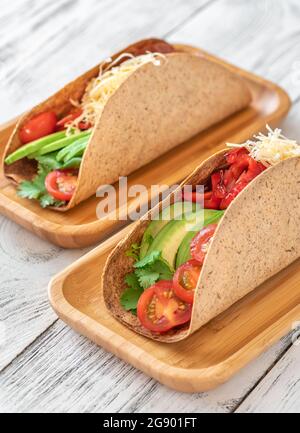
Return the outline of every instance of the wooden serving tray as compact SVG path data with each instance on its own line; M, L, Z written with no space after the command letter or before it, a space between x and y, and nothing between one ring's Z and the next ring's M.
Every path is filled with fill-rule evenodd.
M255 132L262 131L267 123L274 126L286 115L290 107L290 99L282 88L264 79L229 64L220 59L205 53L210 58L228 68L245 79L252 93L253 98L252 105L208 129L135 172L128 177L128 187L135 184L143 184L149 189L153 183L170 186L180 182L196 168L202 160L224 147L226 141L242 142L252 136ZM100 198L92 197L64 214L47 209L42 209L36 201L18 198L15 188L5 179L1 167L0 176L0 212L36 234L60 246L67 248L77 248L87 246L102 240L119 229L127 223L105 219L97 219L96 208ZM17 119L0 127L0 161L2 158L5 145L16 123ZM203 51L189 46L177 45L185 50L198 53Z
M67 268L51 281L49 287L49 298L52 306L60 318L77 331L160 382L179 391L190 392L198 392L208 390L226 381L240 369L292 329L292 325L300 316L300 259L272 278L185 340L171 344L155 342L139 335L130 330L113 318L105 307L101 287L101 275L107 256L118 241L122 239L131 227L127 227L106 242L99 246Z

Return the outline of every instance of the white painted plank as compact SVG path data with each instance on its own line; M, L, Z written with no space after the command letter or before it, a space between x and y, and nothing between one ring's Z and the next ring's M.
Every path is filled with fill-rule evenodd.
M0 108L0 122L6 121L29 108L45 98L116 50L121 48L136 40L151 36L162 36L184 21L192 14L201 9L209 0L165 0L159 3L154 0L123 0L119 2L112 0L62 0L58 1L44 0L14 0L1 3L0 22L0 96L2 102Z
M281 341L270 350L252 363L229 382L216 390L200 394L183 394L166 388L72 331L60 321L54 325L9 366L1 373L0 402L0 412L7 412L125 412L225 412L232 411L245 394L265 372L289 343L289 337Z
M252 71L278 83L288 90L293 100L300 95L300 4L298 0L283 1L279 0L257 0L247 1L226 0L213 4L201 13L190 20L174 34L172 34L170 40L191 43L217 55L241 67Z
M48 95L63 84L99 61L99 56L104 57L116 48L120 48L133 40L168 31L206 4L208 0L186 2L166 0L158 9L156 1L140 2L129 0L123 2L86 0L38 1L18 0L13 2L1 2L0 29L0 98L2 102L0 109L0 117L7 119L22 111ZM46 285L53 275L84 253L85 250L65 251L37 238L33 235L4 218L0 216L0 307L0 322L6 330L6 342L0 342L0 370L7 364L42 332L51 325L56 318L47 301Z
M0 217L0 324L4 336L0 340L0 369L6 365L42 332L56 320L56 316L49 306L46 287L50 278L82 255L83 251L77 250L71 251L63 250L37 238L24 229L4 218Z
M53 2L30 2L32 9L26 12L27 1L7 2L7 10L1 3L0 30L0 94L7 103L0 108L0 117L7 119L35 103L90 66L98 62L98 58L107 55L116 48L143 36L162 35L190 14L187 4L198 7L199 2L168 2L165 10L163 1L154 13L149 6L152 2L121 2L124 12L121 17L116 2L97 2L92 14L83 10L82 2L62 1L66 8L56 15L57 4ZM53 411L157 410L157 400L165 402L164 411L220 411L233 410L243 397L276 359L286 346L286 342L277 345L241 372L238 376L218 390L210 393L190 396L170 391L101 350L59 323L54 326L5 370L2 377L4 385L0 391L0 406L2 411L25 410ZM297 66L300 38L297 23L299 19L299 7L296 1L281 2L271 1L236 2L224 0L211 5L171 36L172 40L194 43L231 61L282 83L290 92L294 100L300 93ZM46 304L46 294L36 280L46 281L50 275L49 262L45 261L43 266L33 266L31 257L27 264L26 242L31 244L30 250L49 254L53 247L38 240L28 233L24 234L27 241L18 243L20 235L13 233L19 228L3 219L8 228L4 230L6 238L3 249L10 248L12 252L3 258L5 278L10 271L5 298L0 304L10 304L11 328L17 322L15 343L17 350L5 347L7 357L4 364L23 348L54 319ZM28 292L26 306L19 303L26 289L21 280L36 285L32 295ZM299 116L292 116L286 121L288 135L297 128ZM55 259L48 258L53 270L64 267L59 252ZM17 267L21 281L13 281L16 276L16 263L26 261L26 269L22 272L23 264ZM19 4L19 17L11 14L14 4ZM24 341L24 330L29 328L31 322L33 331ZM80 46L87 47L85 55L76 56ZM46 21L43 9L52 14L52 18ZM96 43L91 47L88 42L95 37ZM85 25L92 15L93 20L90 26ZM72 253L64 252L67 261ZM109 24L112 17L116 20L114 25ZM0 362L4 352L1 346ZM62 18L68 17L67 24Z
M238 409L237 412L242 413L300 413L300 373L299 369L300 361L300 339L297 344L292 346L276 365L266 376ZM299 339L299 331L298 336Z

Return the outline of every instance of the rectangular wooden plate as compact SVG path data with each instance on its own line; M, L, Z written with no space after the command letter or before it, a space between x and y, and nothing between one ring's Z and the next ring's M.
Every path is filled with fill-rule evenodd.
M179 146L135 172L128 177L128 187L135 184L145 185L149 190L153 182L161 185L165 184L170 186L180 182L196 168L202 160L225 146L226 141L242 142L250 137L256 132L264 130L266 123L274 126L286 115L290 107L290 101L288 95L278 86L249 72L240 69L206 53L205 55L218 62L246 80L252 93L253 99L251 106L224 120ZM67 248L77 248L87 246L102 240L126 224L122 221L115 221L97 218L96 209L100 199L92 197L66 213L61 213L46 209L42 209L36 201L18 198L15 188L5 179L1 169L0 176L0 212L36 234L60 246ZM5 145L16 123L16 119L0 128L0 162L2 159ZM187 51L198 53L203 51L189 46L176 45ZM122 212L128 213L125 208Z
M201 392L217 386L226 381L240 369L292 329L293 322L300 319L300 259L276 275L184 341L171 344L166 344L153 341L134 333L111 316L105 306L102 294L100 278L107 256L118 241L122 239L131 227L127 227L67 268L51 281L49 287L49 299L58 316L77 331L160 382L179 391L190 392Z

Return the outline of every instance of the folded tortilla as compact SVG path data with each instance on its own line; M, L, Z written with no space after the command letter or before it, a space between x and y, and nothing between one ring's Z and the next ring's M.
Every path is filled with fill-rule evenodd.
M244 81L226 68L202 55L183 50L175 47L176 52L166 53L159 66L149 63L142 65L126 79L108 100L93 130L90 140L84 153L79 172L77 187L71 200L66 206L55 208L61 212L69 209L96 193L98 186L114 183L121 176L126 176L198 133L249 105L251 98L250 91ZM54 111L60 119L72 108L70 100L81 100L87 85L90 80L98 75L100 64L69 84L44 102L34 108L19 121L6 147L3 159L22 145L19 138L19 130L26 121L40 113L49 110ZM17 183L35 176L37 168L36 162L25 158L8 166L4 164L4 172L6 177ZM159 40L151 39L133 45L116 54L113 59L123 52L135 52L135 46Z
M133 260L124 254L133 243L139 243L146 228L149 224L150 212L138 223L130 234L116 247L107 260L102 279L103 294L106 305L114 317L136 332L153 339L168 343L182 340L228 308L262 283L289 265L300 256L300 157L293 157L267 169L254 179L233 201L225 212L219 223L207 253L195 292L191 322L186 327L160 335L152 333L143 327L136 316L124 310L120 304L120 296L125 288L124 278L126 274L133 271ZM229 150L224 150L204 161L182 185L201 185L206 183L213 171L226 163L225 155ZM151 211L156 213L170 203L167 199ZM171 199L172 204L176 190Z

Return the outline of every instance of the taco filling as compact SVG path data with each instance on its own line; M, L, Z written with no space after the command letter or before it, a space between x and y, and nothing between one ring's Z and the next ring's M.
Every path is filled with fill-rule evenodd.
M133 271L125 276L126 289L121 294L120 303L124 310L129 311L137 317L141 325L146 329L154 333L162 334L170 330L187 325L191 319L194 296L203 264L217 227L225 211L243 189L254 179L269 167L288 158L300 155L300 146L295 141L285 138L279 129L272 131L268 126L268 135L259 134L254 141L248 141L242 145L228 144L232 149L225 155L226 163L212 172L205 184L203 193L182 191L182 201L176 202L161 212L157 220L152 220L147 227L139 244L133 244L126 255L134 258ZM183 213L184 204L190 203L189 213ZM200 213L202 217L201 227L197 219Z
M126 79L141 66L151 62L155 65L160 65L164 58L164 54L175 51L171 44L159 40L151 40L132 46L129 51L125 52L101 65L98 76L90 80L80 101L70 100L72 107L69 112L65 113L62 118L58 118L54 111L45 111L31 118L23 124L19 131L19 137L22 145L4 159L7 166L26 158L31 160L38 173L30 180L25 180L18 185L18 195L25 198L38 200L42 207L53 206L59 207L67 204L71 199L76 188L79 169L83 155L91 136L94 127L108 100Z

